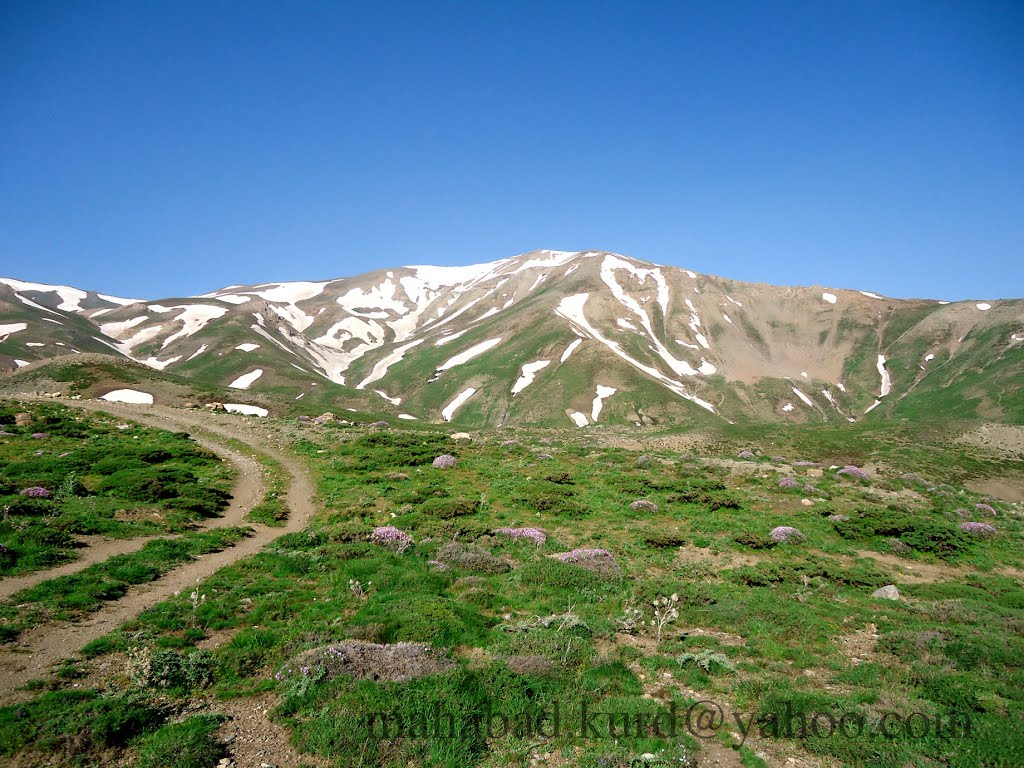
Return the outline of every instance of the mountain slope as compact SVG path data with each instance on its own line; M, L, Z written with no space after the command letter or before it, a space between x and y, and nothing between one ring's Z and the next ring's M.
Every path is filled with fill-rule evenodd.
M339 392L368 395L403 417L471 424L538 423L587 425L609 421L668 422L727 419L850 421L868 417L927 415L935 403L961 417L1024 422L1024 407L1015 384L1024 378L1024 301L948 302L890 299L863 291L783 287L738 282L603 252L538 251L469 267L408 266L330 281L234 286L200 296L143 302L5 279L0 289L0 356L25 361L67 352L68 341L58 342L57 322L82 351L108 351L208 384L295 400L331 382ZM30 337L44 339L45 346L26 347Z

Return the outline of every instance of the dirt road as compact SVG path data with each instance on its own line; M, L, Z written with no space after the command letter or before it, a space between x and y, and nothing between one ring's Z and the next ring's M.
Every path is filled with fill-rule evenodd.
M263 488L258 462L226 447L223 442L232 438L247 444L254 453L266 453L279 461L290 477L285 498L290 513L285 526L273 528L251 523L255 534L220 552L205 555L170 572L153 582L131 588L125 596L108 604L79 623L59 622L40 626L22 634L17 643L0 649L0 704L6 704L25 697L14 690L32 679L48 676L56 664L73 655L85 644L111 631L148 608L178 592L190 592L198 582L220 569L256 552L284 534L303 529L316 511L313 499L315 485L305 468L296 460L283 451L270 451L263 447L270 433L269 429L248 418L181 410L158 406L136 406L90 401L63 402L67 405L92 411L103 411L150 426L177 431L189 431L197 441L235 464L238 472L234 498L224 517L214 521L217 526L238 525L244 513L262 498Z

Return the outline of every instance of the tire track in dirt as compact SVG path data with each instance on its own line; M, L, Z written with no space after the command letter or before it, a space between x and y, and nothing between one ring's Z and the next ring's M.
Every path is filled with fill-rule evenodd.
M222 551L204 555L165 574L151 583L130 588L122 598L107 604L97 612L76 623L57 622L41 625L23 633L17 642L0 650L0 705L26 696L14 690L35 678L48 676L56 664L74 655L86 644L115 629L148 608L178 592L191 591L197 582L210 576L218 570L258 551L284 534L303 530L316 510L313 500L315 484L302 464L283 451L275 452L257 447L270 432L260 434L254 425L245 423L241 417L226 417L159 406L135 406L87 401L65 402L66 405L92 411L103 411L150 426L175 431L202 431L194 436L197 442L230 460L234 457L245 460L240 468L238 493L224 517L216 520L222 525L237 524L246 511L262 497L262 484L256 461L224 446L220 441L233 438L246 444L256 453L266 453L280 462L290 477L284 498L290 513L285 525L273 528L252 523L253 535Z

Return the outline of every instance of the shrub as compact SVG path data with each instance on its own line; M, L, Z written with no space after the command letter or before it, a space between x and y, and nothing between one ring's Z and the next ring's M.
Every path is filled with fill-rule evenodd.
M773 541L781 543L799 543L805 541L806 537L798 529L787 526L780 526L773 529L770 533L770 537Z
M473 514L479 510L481 504L480 500L437 498L429 498L419 505L419 510L426 514L443 519L449 519Z
M436 555L437 560L452 567L484 574L493 574L507 572L512 568L507 562L496 557L480 546L455 542L451 542L441 546Z
M380 545L399 553L403 552L413 545L414 541L412 537L407 533L395 527L390 525L375 528L371 534L370 539L372 543Z
M779 541L768 536L746 532L738 534L734 537L734 541L742 545L755 549L768 549L777 545Z
M136 768L212 768L225 753L225 747L216 737L216 732L224 717L211 715L196 715L183 721L166 725L145 738L140 745Z
M984 503L976 503L974 506L977 512L984 516L991 517L997 516L997 512L991 505Z
M646 545L655 548L677 548L686 545L686 540L681 534L669 532L654 532L646 534L643 540Z
M613 556L606 550L598 548L579 548L567 552L555 554L554 558L564 563L573 564L604 576L618 575L622 573Z
M547 535L542 529L531 527L513 528L505 527L495 529L493 533L498 534L506 535L514 539L528 539L538 546L542 546L546 541Z
M630 509L635 512L655 513L658 512L658 505L646 499L640 499L632 502L630 505Z
M990 525L978 522L964 522L959 525L960 530L976 538L985 539L993 538L997 533L996 529Z

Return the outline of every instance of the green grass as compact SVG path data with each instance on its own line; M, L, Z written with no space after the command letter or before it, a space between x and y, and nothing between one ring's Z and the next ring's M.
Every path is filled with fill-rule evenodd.
M1017 470L1020 463L961 453L925 430L810 427L784 429L736 425L690 457L666 449L641 453L586 442L546 444L520 429L518 445L501 445L504 435L462 445L431 429L368 431L359 428L303 430L293 450L317 472L324 510L307 530L283 536L262 552L219 571L199 586L208 599L196 605L185 594L159 604L88 648L85 656L36 701L65 692L79 671L128 657L148 659L155 673L128 686L144 705L181 713L200 696L206 701L270 693L278 704L270 715L290 732L294 747L336 765L488 766L526 762L536 751L558 753L575 766L626 766L646 752L673 760L700 758L701 741L683 730L671 739L648 728L613 739L543 738L528 727L558 706L563 722L578 722L584 706L648 722L671 705L684 713L697 697L718 702L730 713L758 713L756 727L742 748L725 732L719 734L746 767L764 764L755 754L770 740L789 754L866 766L1015 764L1024 712L1024 598L1014 575L1024 532L1017 508L996 501L998 538L988 541L959 538L955 508L970 506L980 497L960 487L969 478ZM354 638L381 643L428 642L458 662L451 671L404 682L349 678L316 665L302 673L295 663L304 652ZM970 720L971 739L902 732L891 738L810 737L771 731L783 718L826 712L863 716L870 725L887 711ZM161 724L138 728L128 740L141 760L214 759L210 721ZM885 475L860 482L814 468L787 468L794 478L817 487L812 507L801 504L804 493L778 487L775 463L764 456L744 463L751 473L729 471L738 445L827 464L883 462ZM393 739L367 732L372 715L419 723L438 709L466 720L509 717L510 730L489 738L471 730L452 738ZM622 572L598 574L549 557L575 547L600 547L611 551ZM400 553L369 542L374 526L394 525L412 535L414 544ZM655 638L653 599L676 593L679 616L666 623L660 643ZM548 533L543 547L492 533L502 526L538 526ZM0 710L0 738L11 739L10 754L43 750L44 733L6 736ZM797 526L806 536L805 543L769 545L765 537L777 525ZM872 590L896 582L904 598L897 603L870 598ZM899 573L921 566L935 569L934 581L904 581ZM80 711L69 704L50 719L69 729ZM430 461L442 452L458 456L455 469L435 470ZM629 505L639 497L656 503L657 512L635 512ZM895 536L909 547L901 559L890 551ZM903 471L916 471L930 482L899 479ZM216 633L223 640L210 649L196 646ZM444 569L434 561L460 552ZM837 513L850 516L848 524L827 519Z
M55 404L33 405L0 404L0 429L11 434L0 438L0 575L24 574L74 559L77 536L94 535L121 538L188 531L204 518L219 515L228 502L232 470L216 454L198 446L185 435L125 424L103 414L81 414ZM30 414L32 423L17 427L14 419L19 412ZM32 487L44 489L42 498L26 497L23 492Z

